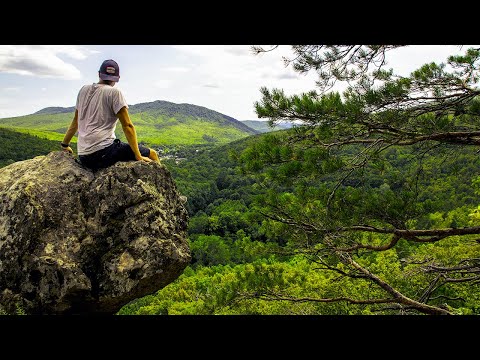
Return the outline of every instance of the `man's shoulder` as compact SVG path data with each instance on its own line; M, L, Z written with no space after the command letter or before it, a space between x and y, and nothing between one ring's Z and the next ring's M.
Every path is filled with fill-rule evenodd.
M122 93L121 89L111 86L105 86L101 89L105 92L107 92L111 94L122 94Z
M84 85L80 88L79 93L81 93L89 90L92 86L92 84L86 84Z

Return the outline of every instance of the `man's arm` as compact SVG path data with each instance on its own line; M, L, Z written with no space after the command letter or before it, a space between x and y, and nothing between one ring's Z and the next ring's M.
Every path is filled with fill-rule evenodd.
M73 136L74 136L78 129L78 111L76 108L75 112L74 117L66 133L62 142L62 144L69 144ZM73 150L70 146L66 147L62 147L62 149L69 152L73 154Z
M138 145L138 142L135 128L129 116L128 109L124 106L118 111L117 116L120 121L127 140L135 155L136 160L145 161L149 162L153 160L147 157L143 157L140 152Z

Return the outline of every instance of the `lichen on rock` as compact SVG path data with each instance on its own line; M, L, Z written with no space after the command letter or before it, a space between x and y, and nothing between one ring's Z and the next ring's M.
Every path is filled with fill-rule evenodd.
M19 305L29 314L116 313L122 306L135 299L155 292L175 280L189 263L191 258L186 236L188 217L184 202L185 198L179 194L174 181L166 167L160 164L135 161L117 163L110 167L93 172L77 163L67 152L52 152L48 155L14 163L0 169L0 308L7 312Z

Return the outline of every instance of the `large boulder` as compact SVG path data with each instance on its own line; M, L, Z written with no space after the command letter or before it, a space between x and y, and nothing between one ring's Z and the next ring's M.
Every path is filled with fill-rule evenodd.
M0 311L11 313L19 306L29 314L48 314L115 313L124 305L135 299L155 292L175 280L189 263L191 258L186 236L188 218L185 203L186 198L180 195L167 168L162 164L133 161L117 163L111 167L94 172L82 166L67 152L53 152L47 155L15 163L0 169Z

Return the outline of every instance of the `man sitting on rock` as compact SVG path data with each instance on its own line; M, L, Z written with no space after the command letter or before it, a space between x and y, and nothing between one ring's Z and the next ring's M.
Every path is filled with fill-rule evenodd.
M119 89L114 88L115 83L120 80L119 67L116 61L111 59L103 61L98 72L99 82L83 86L78 93L74 117L67 131L61 144L63 150L73 154L73 149L68 145L78 129L77 151L80 162L85 166L94 170L107 167L119 161L128 161L133 160L149 162L153 161L160 163L159 157L154 150L138 144L135 128L129 116L127 103L122 93ZM128 143L124 143L115 137L116 120L120 120L125 135Z

